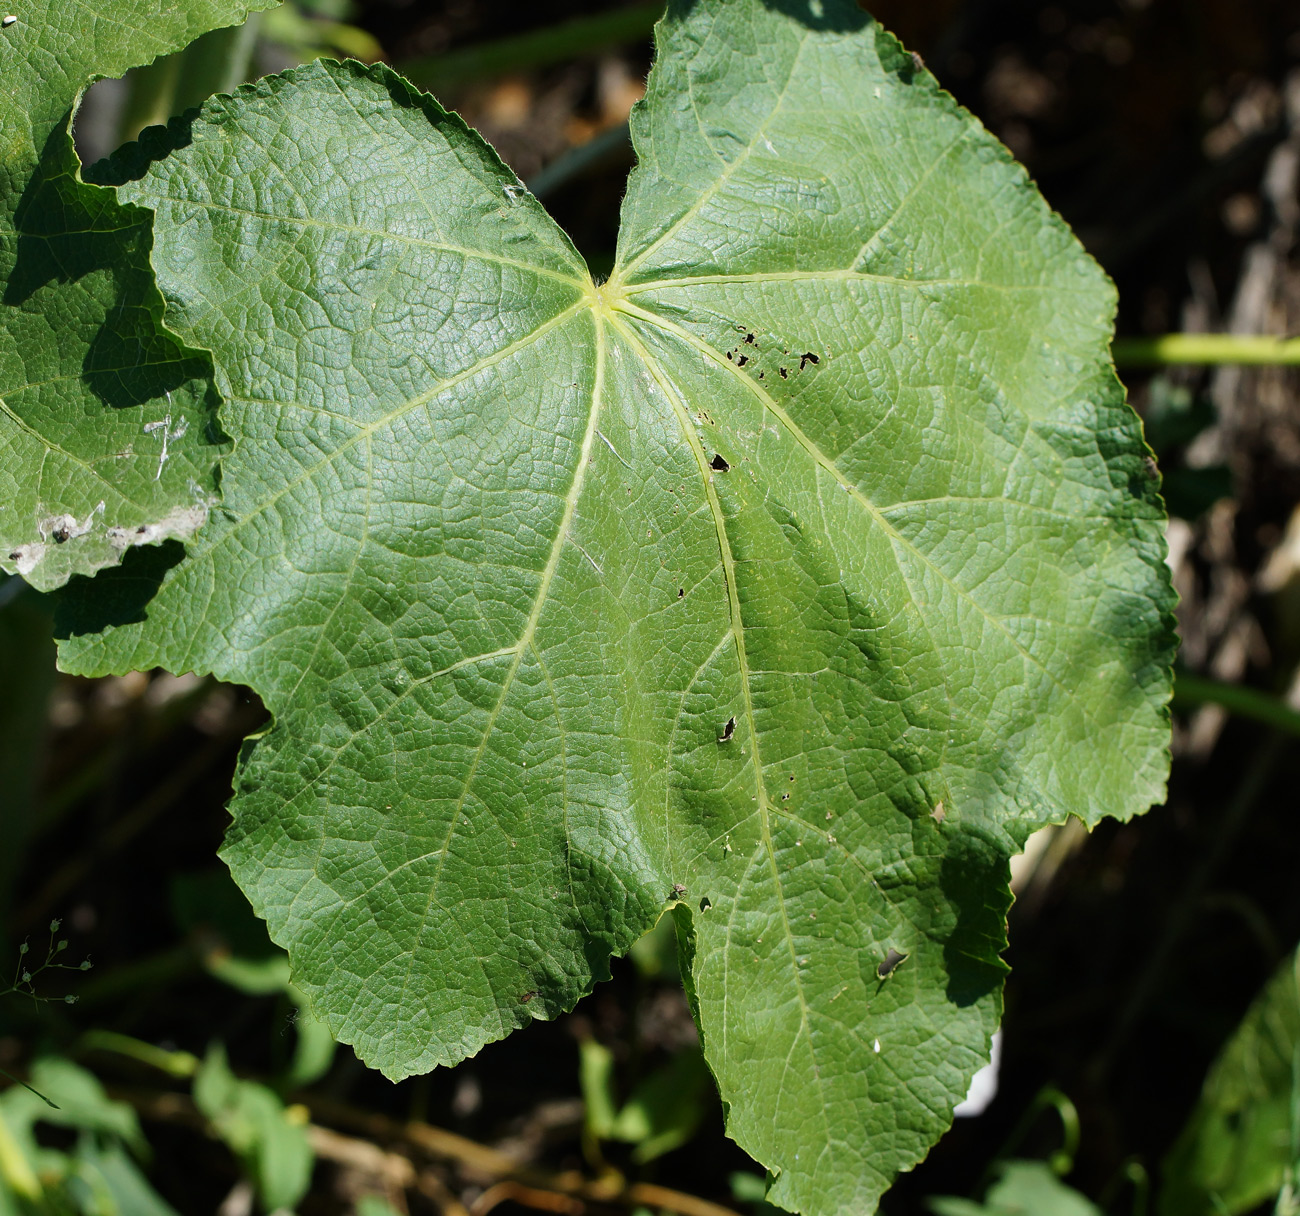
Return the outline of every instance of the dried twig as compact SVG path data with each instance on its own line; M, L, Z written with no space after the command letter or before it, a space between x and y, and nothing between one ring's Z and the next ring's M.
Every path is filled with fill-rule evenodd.
M592 1180L576 1172L553 1174L527 1166L505 1153L432 1125L418 1122L402 1122L332 1100L304 1094L301 1099L315 1118L360 1131L371 1139L403 1142L432 1157L455 1163L466 1175L494 1184L474 1206L470 1216L482 1216L485 1201L492 1195L492 1206L508 1198L534 1208L578 1216L584 1205L572 1206L575 1200L630 1208L645 1207L675 1212L680 1216L737 1216L733 1210L698 1197L653 1184L629 1183L618 1174ZM500 1183L515 1188L508 1193L497 1190Z

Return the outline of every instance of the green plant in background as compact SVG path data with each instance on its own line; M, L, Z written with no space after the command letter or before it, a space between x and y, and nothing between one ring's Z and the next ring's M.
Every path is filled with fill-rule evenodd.
M281 945L317 1018L393 1077L456 1061L525 1022L567 1009L670 906L689 994L735 1138L770 1171L772 1202L811 1213L864 1209L945 1130L1000 1016L1007 857L1043 822L1139 814L1164 793L1172 631L1159 502L1139 427L1108 360L1112 288L999 145L877 26L848 2L776 7L675 5L658 29L659 58L631 127L640 162L630 181L614 274L597 284L563 233L478 136L387 69L318 63L219 99L79 182L66 140L67 107L88 76L135 61L100 22L64 80L21 77L18 101L48 110L45 132L11 171L11 263L26 295L5 310L3 566L46 588L128 556L121 569L70 585L59 604L63 665L87 674L154 666L213 674L257 689L276 719L240 769L226 860ZM233 1080L211 1063L211 1110L252 1170L260 1097ZM590 1115L592 1134L638 1142L679 1134L647 1091ZM86 335L46 380L42 352L58 316L83 316ZM158 53L243 10L201 7L183 27L160 20ZM61 55L48 25L24 20L5 53ZM24 261L62 243L94 269L61 278ZM102 334L127 314L137 328L98 362ZM61 190L61 210L18 203L30 191Z
M1284 961L1221 1051L1206 1080L1200 1100L1164 1164L1160 1211L1163 1216L1197 1216L1201 1213L1231 1216L1252 1210L1276 1196L1275 1216L1296 1212L1300 1166L1300 950Z
M137 1164L150 1156L135 1112L127 1104L110 1100L94 1076L76 1064L57 1057L38 1058L31 1068L32 1089L13 1087L0 1095L0 1214L16 1216L32 1212L94 1216L174 1216L173 1209L153 1191ZM76 1132L76 1141L69 1151L44 1147L37 1139L37 1125L42 1123Z
M696 1130L707 1108L709 1077L702 1055L696 1050L681 1050L667 1063L641 1080L621 1105L616 1096L614 1057L610 1050L592 1039L582 1041L580 1052L580 1079L585 1108L585 1132L593 1144L602 1140L624 1141L634 1146L631 1157L635 1164L643 1164L685 1143Z
M215 1045L208 1053L194 1080L194 1103L243 1163L268 1211L292 1210L308 1189L313 1158L305 1130L306 1112L300 1108L287 1110L275 1091L261 1084L236 1078L229 1068L224 1050Z
M1046 1162L1023 1160L1008 1160L997 1165L997 1178L980 1203L955 1197L935 1197L929 1200L929 1208L938 1216L1101 1216L1101 1209L1076 1190L1065 1184Z

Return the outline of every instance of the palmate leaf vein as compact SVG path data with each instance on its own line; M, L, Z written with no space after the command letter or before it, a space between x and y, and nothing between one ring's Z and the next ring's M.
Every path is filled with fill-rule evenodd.
M850 264L850 269L856 269L873 250L872 246L879 242L901 216L909 204L917 195L952 152L968 139L976 128L973 120L969 120L961 133L936 156L901 198L891 214L862 245Z
M602 405L605 371L605 339L603 322L598 311L592 309L596 333L595 369L590 407L577 463L562 514L531 610L516 646L514 656L467 773L438 856L429 895L408 959L402 990L403 1000L409 986L415 963L444 872L448 854L465 803L501 711L504 706L526 651L532 648L536 630L561 558L584 483ZM565 792L565 838L568 839L568 798Z
M976 279L950 278L910 278L872 273L853 269L833 268L825 270L807 270L743 273L721 273L650 280L628 285L622 289L625 295L641 294L665 288L716 285L776 282L819 282L832 281L874 283L895 286L925 288L938 287L1013 292L1033 292L1050 291L1054 294L1067 294L1069 289L1053 284L999 284Z
M693 691L699 678L711 665L723 650L731 636L732 630L730 625L706 658L697 666L683 689L669 734L664 754L670 773L673 760L673 752L680 724L685 716L687 699ZM671 777L665 784L664 807L664 838L667 843L670 865L675 870L675 845L674 834L671 829L671 808L673 788ZM724 838L719 837L705 844L704 849Z
M706 356L709 360L741 381L783 425L787 431L870 515L889 538L893 547L902 549L916 557L961 599L972 607L978 615L1006 638L1020 655L1056 685L1087 721L1100 728L1101 724L1079 697L1077 691L1068 686L1019 641L1000 619L991 614L964 588L954 580L921 549L899 533L876 505L821 451L765 389L730 362L708 342L675 323L652 312L622 300L619 307L628 314L673 334ZM920 614L924 600L916 594L902 561L896 555L896 566Z
M791 1055L800 1037L806 1040L814 1077L822 1100L818 1105L828 1143L830 1135L824 1084L809 1021L807 996L802 979L782 881L771 836L768 796L754 708L734 560L722 510L713 483L707 458L678 389L659 362L625 323L615 313L610 320L638 354L671 405L682 433L691 447L711 510L719 544L739 669L745 719L748 724L752 755L751 762L759 810L762 844L767 856L790 958L791 972L801 1011L801 1033L791 1045Z
M587 285L580 277L518 259L440 240L430 240L392 231L312 217L275 214L205 200L198 202L186 199L172 199L178 204L275 223L371 237L417 248L424 248L457 255L468 261L476 260L509 267L555 280L584 291Z
M767 130L787 99L807 38L801 40L792 59L787 78L770 111L746 146L728 163L716 179L698 195L694 202L649 245L628 263L616 268L615 279L622 283L648 258L702 210L751 156L761 140L766 138ZM706 144L721 161L721 157L712 146L700 121L700 111L693 94L694 80L692 75L689 82L692 90L691 108Z
M434 400L444 392L501 362L567 322L588 306L585 300L579 299L527 334L440 382L433 387L400 404L379 418L362 425L351 435L231 524L216 541L216 545L224 544L242 527L263 513L293 490L313 477L317 472L331 464L340 455L364 439L368 440L377 431Z

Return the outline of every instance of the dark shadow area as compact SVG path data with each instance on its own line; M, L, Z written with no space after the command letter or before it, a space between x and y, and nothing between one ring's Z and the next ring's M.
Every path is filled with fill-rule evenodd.
M63 374L79 374L97 398L110 408L128 408L180 390L191 381L211 379L209 357L187 349L160 326L163 305L148 264L152 239L149 215L138 208L120 205L112 192L78 181L76 157L67 133L61 128L50 135L42 154L39 171L30 179L14 213L18 237L13 268L4 286L0 302L15 310L6 323L19 339L46 346L52 341L49 325L73 315L74 323L61 332L56 354ZM47 288L61 288L57 300L48 299Z
M107 628L141 622L147 619L147 608L168 572L185 558L185 546L175 539L161 543L127 550L120 565L101 571L92 578L77 575L62 589L51 596L55 604L54 621L54 637L60 640L101 631Z
M963 831L947 837L947 849L940 867L939 886L959 909L957 922L944 945L944 960L949 976L946 995L954 1004L964 1007L975 1003L1002 986L1009 970L1001 955L1006 948L1006 917L1011 904L1008 863L999 848L973 832Z

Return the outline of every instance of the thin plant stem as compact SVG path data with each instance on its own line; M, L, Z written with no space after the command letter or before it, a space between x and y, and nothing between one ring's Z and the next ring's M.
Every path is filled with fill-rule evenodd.
M396 65L403 74L419 85L440 90L458 87L486 77L537 69L647 38L664 7L662 0L653 1L560 23L517 36L487 42L439 55L409 59Z
M1217 681L1179 671L1176 676L1173 708L1185 710L1207 704L1217 704L1237 716L1252 720L1300 736L1300 714L1278 698L1245 686Z

